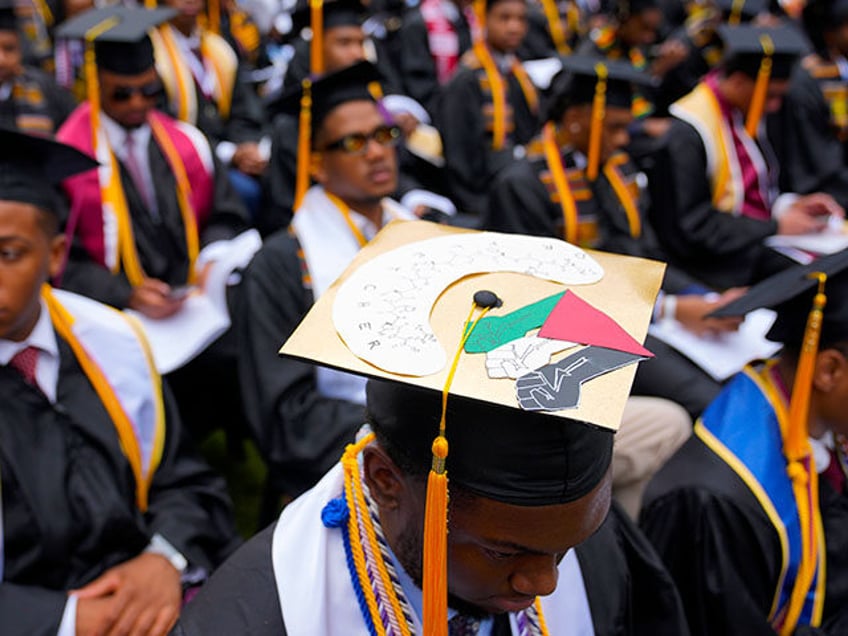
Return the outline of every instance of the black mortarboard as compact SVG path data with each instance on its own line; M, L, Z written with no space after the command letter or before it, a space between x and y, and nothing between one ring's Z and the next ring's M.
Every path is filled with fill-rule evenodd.
M783 343L796 350L803 340L808 316L818 287L818 280L810 275L821 271L828 276L824 288L827 298L823 311L822 329L820 339L822 347L842 341L848 341L848 249L840 252L822 257L807 265L791 267L751 287L745 295L714 312L711 316L742 316L758 308L771 308L776 310L777 318L767 336L770 340Z
M97 66L101 69L124 75L135 75L145 72L154 66L154 55L152 43L148 35L149 31L177 14L176 10L168 8L147 9L112 6L99 9L93 9L71 19L60 26L57 30L57 37L70 39L93 40Z
M27 203L48 211L55 211L56 195L52 186L73 175L95 168L98 164L94 159L72 147L47 138L34 136L15 130L0 127L0 200Z
M606 72L606 95L605 104L626 108L631 108L635 85L650 85L652 81L649 75L640 71L627 62L608 60L600 57L587 55L574 55L561 57L562 69L554 78L548 91L550 97L546 111L546 120L559 121L567 107L583 104L591 104L594 100L600 72Z
M764 58L771 57L770 79L788 79L798 59L807 49L807 43L796 28L788 25L771 28L743 25L734 27L724 26L719 28L719 33L725 47L724 58L722 65L727 73L740 71L752 78L757 78Z
M18 31L18 22L16 13L14 0L0 0L0 31Z
M366 10L363 4L358 0L326 0L322 3L323 31L337 27L348 26L360 26L366 18ZM292 28L295 33L299 33L303 28L311 26L311 12L309 0L299 0L292 14Z
M659 0L617 0L615 4L615 10L619 19L625 19L630 16L639 14L647 10L660 8Z
M317 129L329 113L338 106L349 101L363 100L376 101L371 86L373 82L379 82L382 78L376 66L366 61L361 61L345 68L310 81L312 129ZM286 91L276 100L269 105L269 110L297 116L301 109L301 101L305 90L302 84Z

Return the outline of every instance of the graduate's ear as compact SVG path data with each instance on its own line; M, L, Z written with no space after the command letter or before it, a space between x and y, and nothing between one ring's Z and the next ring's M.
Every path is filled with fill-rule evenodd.
M50 240L49 257L49 275L51 279L59 275L63 265L66 253L67 240L65 234L57 234Z
M363 450L363 457L364 477L372 496L379 507L383 510L398 510L406 496L407 482L401 470L379 445L371 444Z
M819 352L816 358L815 372L813 382L814 388L823 393L828 393L832 392L843 383L848 382L848 361L845 356L839 349L833 348L828 348Z
M324 154L320 152L312 152L310 155L310 163L309 172L313 179L318 183L322 185L326 184L327 177L323 159L324 159Z

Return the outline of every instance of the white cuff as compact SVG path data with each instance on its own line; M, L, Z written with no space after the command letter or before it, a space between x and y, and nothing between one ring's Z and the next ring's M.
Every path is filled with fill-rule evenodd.
M65 606L61 621L57 632L57 636L76 636L76 615L78 599L75 595L70 595L67 600Z
M449 216L454 216L457 212L456 208L452 201L445 197L427 190L419 189L413 189L406 193L401 199L400 203L409 210L414 211L416 207L421 206L432 208L441 212Z
M405 95L393 94L384 96L381 100L381 103L385 109L394 115L405 112L411 115L417 119L419 123L430 124L430 118L428 113L419 102Z
M229 165L236 151L237 147L235 143L228 141L220 141L215 148L215 153L219 160L225 165Z
M773 219L779 220L787 211L800 197L800 195L795 193L784 193L779 195L771 207L771 214Z
M188 566L188 560L161 535L157 533L153 535L150 542L143 552L146 553L158 554L166 558L181 575Z

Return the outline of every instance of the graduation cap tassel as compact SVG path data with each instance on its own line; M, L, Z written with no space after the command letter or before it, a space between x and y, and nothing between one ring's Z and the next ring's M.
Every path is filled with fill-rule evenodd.
M313 76L316 77L324 73L323 46L323 0L309 0L310 12L310 26L312 34L312 38L310 44L310 69Z
M220 15L221 9L219 0L207 0L207 21L206 28L213 33L220 34Z
M596 181L599 171L601 145L603 130L603 123L605 115L606 96L608 69L602 62L595 65L597 79L592 107L587 166L586 174L589 181Z
M730 14L727 21L728 25L732 26L736 26L741 23L741 19L742 13L746 0L733 0L731 8Z
M571 49L568 44L557 4L554 0L542 0L541 4L548 24L551 37L555 45L557 52L561 55L566 55L571 53ZM569 11L571 10L571 6L569 6Z
M760 41L764 55L759 68L752 97L745 124L745 129L749 136L755 137L764 109L772 67L774 50L774 44L771 38L767 35L762 35Z
M303 92L300 104L299 127L294 206L295 212L299 208L303 198L309 186L309 174L311 147L311 118L312 98L311 93L312 81L307 78L302 81Z
M84 73L86 85L86 96L91 108L92 138L92 146L96 149L96 142L99 126L99 113L100 109L99 88L94 42L98 37L118 24L118 18L113 17L104 20L90 28L85 35L84 64Z
M442 392L442 405L439 432L432 445L433 458L427 485L425 510L423 560L423 627L427 636L447 636L447 607L448 585L447 569L448 481L446 463L449 448L446 436L446 413L448 394L465 344L479 321L491 307L482 307L482 311L472 323L471 319L478 305L476 299L464 324L465 330L453 359Z
M823 318L823 312L827 299L824 291L827 275L822 272L814 272L809 276L818 280L818 288L807 322L794 380L789 408L789 422L784 445L787 459L787 472L792 482L798 509L802 538L802 555L782 627L780 631L781 635L793 633L805 603L806 597L817 570L819 555L818 536L820 532L821 522L818 504L818 476L809 442L809 429L808 424L810 400Z

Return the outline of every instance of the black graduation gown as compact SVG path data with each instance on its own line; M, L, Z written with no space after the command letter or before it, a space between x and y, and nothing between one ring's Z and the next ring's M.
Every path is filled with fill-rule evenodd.
M233 319L239 345L238 367L245 411L250 430L269 468L269 482L280 492L294 496L312 487L340 458L346 445L352 441L364 418L362 405L319 395L314 366L278 356L277 352L313 304L312 292L304 286L302 278L304 271L298 254L299 242L285 231L280 231L268 239L244 273Z
M504 77L507 93L507 108L512 110L513 130L507 129L504 147L499 150L493 150L491 124L483 110L492 108L492 99L483 92L481 84L486 72L480 67L471 68L463 64L450 82L443 88L437 124L442 135L443 147L448 182L453 201L461 211L481 215L485 213L491 180L503 169L514 161L515 147L528 143L538 132L540 125L538 114L532 111L514 74Z
M403 83L403 93L408 95L423 105L434 119L438 116L441 91L434 61L431 57L426 23L418 7L408 9L403 18L403 24L400 30L401 55L398 61L399 74ZM472 45L470 27L461 12L453 23L458 39L460 58Z
M155 219L148 210L126 169L121 165L121 180L129 209L136 246L142 267L146 274L174 286L185 285L187 278L189 265L184 226L177 196L176 179L162 151L152 138L148 148L148 154L160 220ZM75 240L62 282L62 287L122 309L127 306L132 288L122 271L115 276L107 269L91 260L87 252ZM214 187L212 212L205 226L199 228L201 245L232 237L247 228L247 214L226 173L214 157Z
M53 135L77 105L74 98L68 91L58 85L52 77L37 69L25 66L12 81L12 91L8 99L0 100L0 125L38 135Z
M642 528L657 550L676 583L683 601L693 635L738 634L748 636L775 636L767 618L779 575L781 549L777 533L754 496L738 475L697 437L692 437L653 478L646 491L640 521ZM820 479L820 501L827 545L826 594L822 628L798 627L796 634L818 634L843 635L848 624L848 496L836 493L825 479Z
M798 65L792 75L788 92L784 98L781 110L769 119L769 137L775 149L780 167L780 184L783 191L805 194L824 192L830 194L844 207L848 206L848 167L846 158L845 131L838 131L834 125L830 107L821 88L828 83L845 86L846 82L837 75L833 78L825 77L819 80L812 76L806 65ZM837 135L842 132L842 141Z
M161 462L153 478L148 511L143 514L135 506L135 482L130 466L121 450L115 427L67 344L57 335L61 360L56 404L51 405L40 391L25 383L19 374L9 367L0 367L0 474L2 478L2 510L4 526L5 570L0 586L0 623L4 636L55 636L66 601L66 591L86 584L109 568L138 555L156 532L163 536L194 565L212 570L238 545L224 482L199 459L185 439L171 397L165 392L167 435Z
M548 181L546 160L533 152L528 158L515 162L504 170L492 184L488 210L483 222L483 229L559 238L563 237L563 213L559 203L552 200L552 195L542 178ZM663 397L683 405L692 417L697 417L720 391L721 385L666 343L648 336L647 347L656 357L638 366L633 394ZM598 239L593 248L637 257L667 260L647 219L642 218L642 234L638 237L632 236L625 211L607 177L601 172L586 198L577 201L578 216L598 219ZM669 293L691 293L697 282L677 267L668 266L662 288ZM631 162L618 167L624 175L633 178L636 168ZM567 152L562 156L567 170L575 169L573 153ZM647 208L644 192L638 206L640 211Z
M717 289L748 285L753 282L769 251L763 244L764 239L777 232L777 222L773 220L766 221L721 212L713 207L711 189L707 173L706 151L699 135L691 125L673 117L664 145L654 156L654 167L649 177L652 187L651 221L670 261L692 276Z
M670 578L649 543L621 510L615 507L596 534L576 548L597 636L621 635L684 636L688 634L678 595ZM215 633L279 636L286 634L271 565L271 546L275 523L248 542L221 567L193 601L186 607L172 635L177 636L198 636ZM493 636L505 636L511 633L502 617L494 622Z

